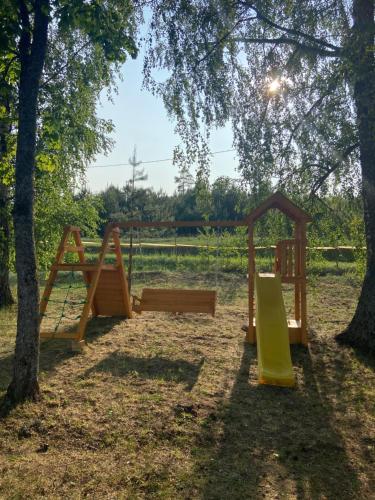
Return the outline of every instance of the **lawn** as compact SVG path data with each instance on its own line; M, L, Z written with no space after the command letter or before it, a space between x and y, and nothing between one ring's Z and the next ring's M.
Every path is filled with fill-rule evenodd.
M38 404L25 404L0 423L0 498L86 498L246 499L319 498L336 499L371 498L374 490L375 427L374 422L374 365L371 359L336 344L333 336L342 330L352 315L359 292L358 282L348 275L316 277L310 281L308 298L311 341L308 350L298 345L291 349L298 384L295 390L257 385L256 348L245 344L241 325L246 319L246 281L244 275L225 273L202 276L184 272L184 286L218 286L219 304L216 317L146 313L127 321L99 318L91 321L87 337L88 343L84 354L72 354L63 342L49 341L41 347L41 387L44 399ZM4 327L14 322L14 310L0 316L3 325L0 335L0 395L9 383L15 329ZM144 284L171 286L181 285L181 273L145 273L133 276L136 290ZM286 290L286 303L291 304L291 293Z

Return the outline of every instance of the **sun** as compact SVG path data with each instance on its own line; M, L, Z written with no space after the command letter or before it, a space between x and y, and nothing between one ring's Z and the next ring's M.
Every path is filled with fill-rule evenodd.
M276 78L269 83L268 87L268 91L271 93L276 93L280 90L281 84L280 80L277 78Z

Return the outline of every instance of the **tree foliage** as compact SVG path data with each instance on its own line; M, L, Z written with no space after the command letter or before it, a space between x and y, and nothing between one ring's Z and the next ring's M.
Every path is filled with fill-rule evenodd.
M254 191L264 182L275 178L291 192L296 181L301 191L327 192L329 186L354 193L358 187L358 142L348 57L343 56L349 49L351 16L348 3L340 1L271 2L209 0L201 2L182 2L154 2L145 75L146 82L153 91L161 95L167 108L177 118L180 134L190 143L196 143L202 123L208 130L231 121L242 174ZM151 69L161 66L169 71L167 79L159 84L153 79ZM330 183L322 183L329 177Z

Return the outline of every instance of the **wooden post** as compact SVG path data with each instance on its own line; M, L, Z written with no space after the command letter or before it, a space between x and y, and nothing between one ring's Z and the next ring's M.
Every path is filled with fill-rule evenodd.
M295 298L295 320L300 322L301 316L301 302L300 298L301 290L300 282L302 273L301 264L301 233L300 224L296 223L295 226L295 253L294 272L296 280L295 281L295 288L294 292Z
M130 227L130 242L129 247L128 266L128 290L129 296L131 292L132 276L132 270L133 250L133 227Z
M248 227L248 313L249 321L248 330L246 336L247 342L251 343L255 343L254 313L254 278L255 266L254 261L255 261L253 237L253 223L250 223Z
M301 340L302 344L306 346L308 345L307 322L307 308L306 285L306 243L307 245L306 236L306 223L301 221L301 273L302 275L301 286Z

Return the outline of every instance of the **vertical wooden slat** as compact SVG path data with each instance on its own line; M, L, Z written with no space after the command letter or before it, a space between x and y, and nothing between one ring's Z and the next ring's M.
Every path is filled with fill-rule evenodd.
M287 252L286 250L287 257L287 274L289 277L293 276L293 257L294 243L292 242L287 242L286 245Z
M294 265L294 273L296 278L295 285L294 295L295 303L295 320L298 321L301 319L301 311L300 292L301 294L300 280L299 280L301 273L300 261L301 257L301 236L300 225L296 222L295 229L295 242Z
M131 292L132 280L133 259L133 229L131 226L130 231L129 247L128 264L128 278L127 283L128 281L128 292L129 296Z
M274 272L276 273L280 273L281 275L281 244L279 241L276 246L275 253L275 265Z
M249 322L248 329L246 337L247 342L251 343L255 343L254 313L254 285L255 263L255 250L253 242L253 224L248 225L248 310Z
M281 275L282 277L286 275L287 273L287 249L285 241L282 241L281 244Z

